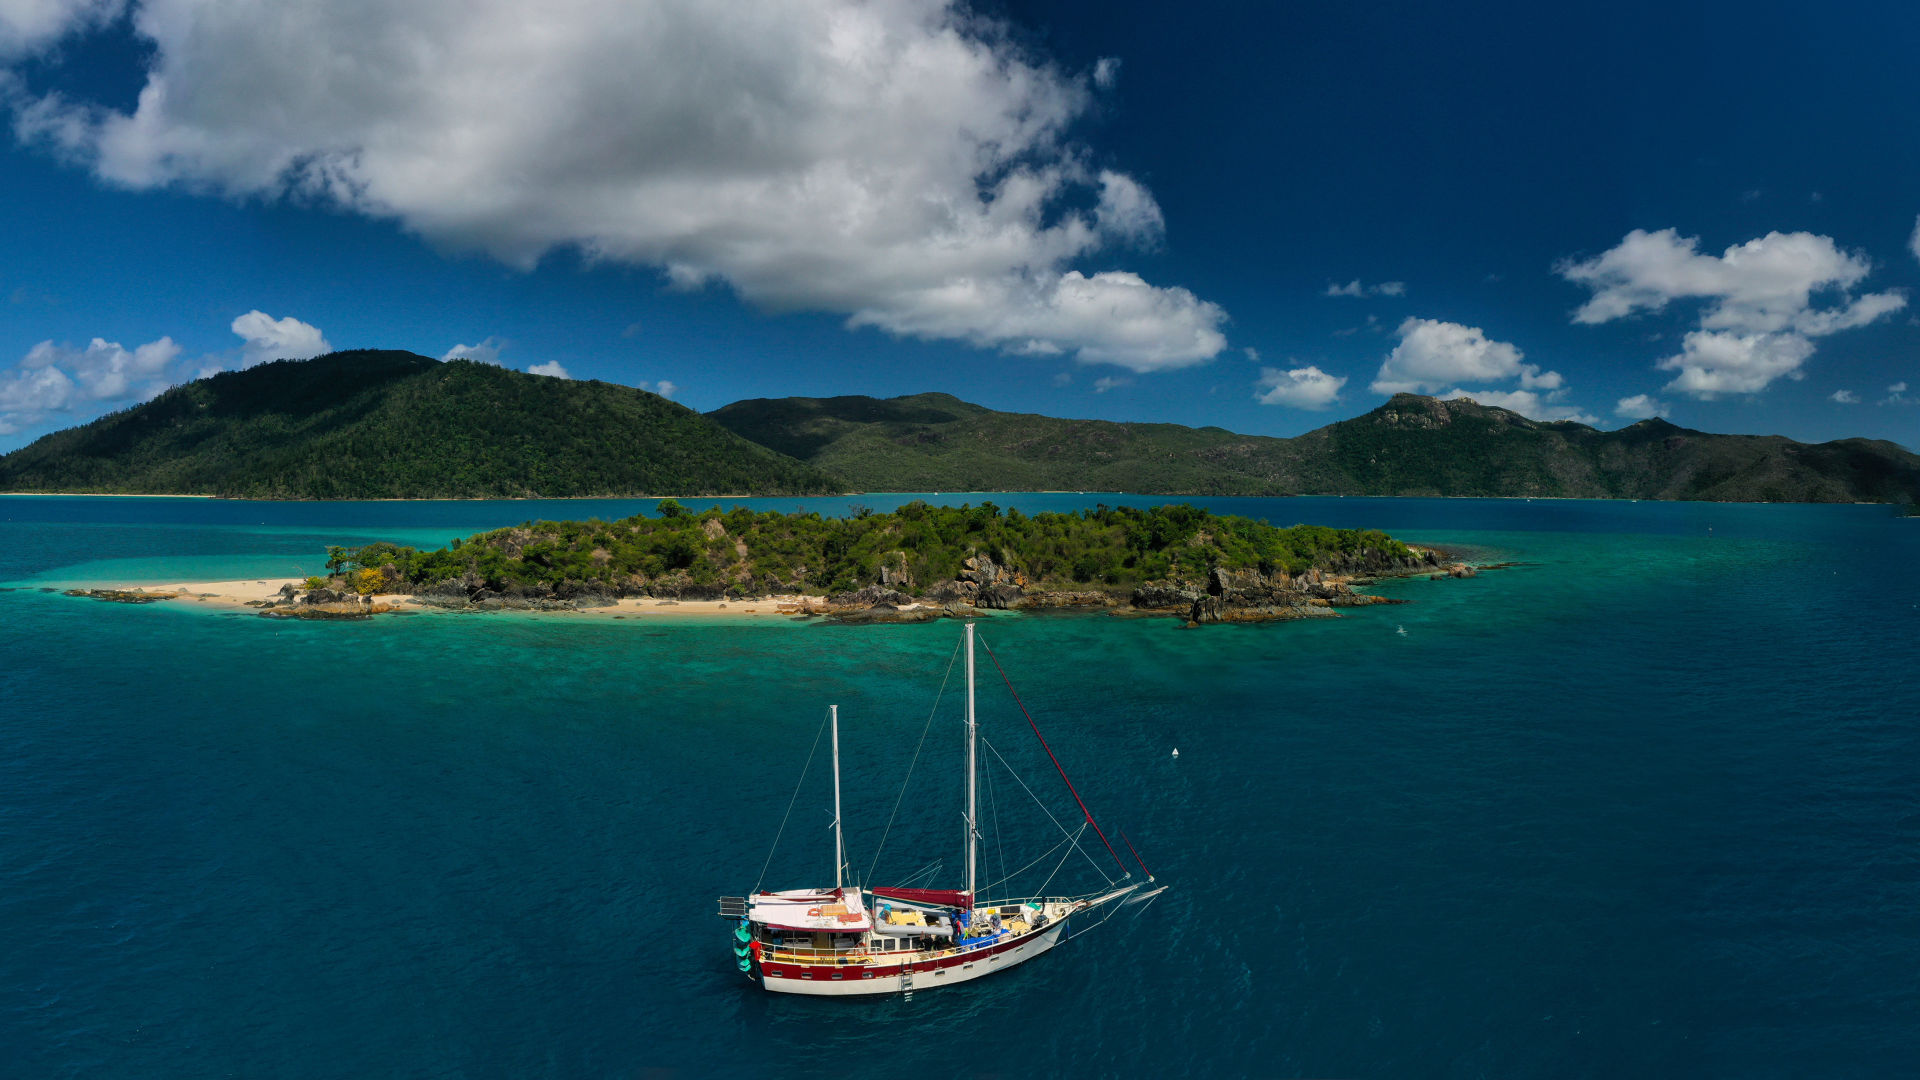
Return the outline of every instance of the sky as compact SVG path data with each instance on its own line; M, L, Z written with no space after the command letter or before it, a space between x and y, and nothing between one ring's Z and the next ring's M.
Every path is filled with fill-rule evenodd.
M1920 441L1920 7L1899 4L1621 3L1603 6L1328 2L1159 4L909 0L313 0L0 0L0 452L214 372L348 348L391 348L646 388L704 412L741 398L945 392L997 409L1294 435L1376 407L1398 390L1458 397L1611 429L1651 415L1708 431Z

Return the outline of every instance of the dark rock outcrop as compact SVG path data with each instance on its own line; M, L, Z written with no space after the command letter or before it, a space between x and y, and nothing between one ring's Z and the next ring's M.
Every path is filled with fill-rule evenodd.
M116 603L139 604L146 604L179 597L181 593L148 593L143 590L77 589L64 590L64 596L82 597Z

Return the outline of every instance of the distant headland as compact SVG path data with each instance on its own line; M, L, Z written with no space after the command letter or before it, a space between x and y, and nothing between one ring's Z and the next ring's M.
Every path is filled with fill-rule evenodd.
M1807 445L1779 436L1714 435L1651 419L1609 432L1566 421L1542 422L1472 401L1401 394L1369 412L1289 439L1241 435L1220 428L1068 419L995 411L938 392L890 399L860 397L759 399L737 402L705 415L635 387L532 375L466 360L442 362L405 352L360 350L227 372L170 389L150 402L50 435L0 458L0 492L201 495L258 499L472 499L831 494L855 492L1099 491L1201 496L1353 495L1805 502L1920 503L1920 456L1887 441L1854 439Z

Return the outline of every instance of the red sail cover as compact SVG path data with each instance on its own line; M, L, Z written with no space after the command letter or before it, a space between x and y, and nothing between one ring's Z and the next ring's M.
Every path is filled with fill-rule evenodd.
M973 897L964 891L908 888L890 888L876 887L871 890L879 897L899 899L910 902L956 907L962 910L970 910L973 904Z

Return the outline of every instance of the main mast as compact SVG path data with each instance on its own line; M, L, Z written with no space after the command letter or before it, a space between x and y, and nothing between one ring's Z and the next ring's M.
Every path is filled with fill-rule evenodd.
M975 710L975 626L970 620L966 625L966 665L967 699L966 713L967 805L965 817L966 841L966 891L970 904L976 896L976 851L977 831L976 826L977 800L976 751L977 724Z
M838 743L837 705L830 706L831 718L834 797L833 822L835 837L835 890L843 888L844 845L841 815L840 766Z

